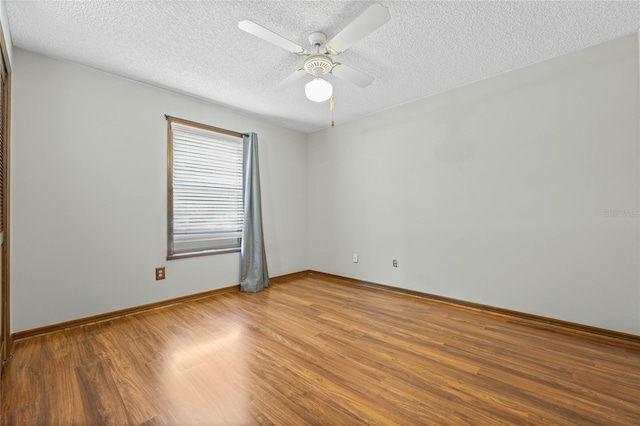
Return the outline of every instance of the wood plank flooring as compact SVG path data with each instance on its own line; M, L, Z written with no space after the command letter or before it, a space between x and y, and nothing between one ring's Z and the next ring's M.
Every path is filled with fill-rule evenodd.
M355 285L322 276L292 278L256 294L227 293L71 330L16 342L15 357L2 371L2 422L6 425L52 425L269 424L287 425L410 424L458 425L463 424L640 425L640 345L610 344L567 333L544 330L511 319Z

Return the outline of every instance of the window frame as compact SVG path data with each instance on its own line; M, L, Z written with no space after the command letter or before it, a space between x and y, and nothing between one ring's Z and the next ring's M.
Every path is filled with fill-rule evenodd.
M175 253L173 249L174 245L174 220L173 197L174 190L173 185L173 130L171 125L173 123L222 134L228 136L237 137L243 140L244 134L237 132L200 123L166 115L165 116L167 123L167 255L166 259L171 260L228 253L241 252L241 247L214 249L208 249L182 253Z

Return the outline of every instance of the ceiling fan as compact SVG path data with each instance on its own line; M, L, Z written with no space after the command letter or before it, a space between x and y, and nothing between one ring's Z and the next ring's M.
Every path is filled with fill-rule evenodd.
M297 70L276 86L273 90L283 90L294 82L309 74L314 77L305 87L306 97L315 102L322 102L331 98L333 90L331 84L322 77L326 74L331 74L363 88L371 84L375 78L362 72L336 61L332 57L342 53L355 43L386 23L391 18L388 8L379 4L373 4L331 39L327 42L327 36L321 32L314 32L309 35L308 40L315 50L310 52L301 46L271 31L252 21L244 20L239 22L238 27L246 32L300 56L306 57L302 67Z

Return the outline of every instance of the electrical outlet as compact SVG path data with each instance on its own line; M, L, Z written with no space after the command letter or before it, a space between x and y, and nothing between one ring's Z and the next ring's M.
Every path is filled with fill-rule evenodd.
M393 267L396 267L397 269L398 265L398 261L395 259L393 259Z
M156 280L164 280L165 278L165 267L159 267L155 269L155 274Z
M353 263L358 263L359 259L359 257L357 253L353 253Z

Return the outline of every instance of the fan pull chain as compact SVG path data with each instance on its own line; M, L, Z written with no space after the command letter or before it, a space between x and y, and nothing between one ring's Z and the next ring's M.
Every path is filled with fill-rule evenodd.
M331 120L331 126L334 127L334 99L333 95L330 99Z

